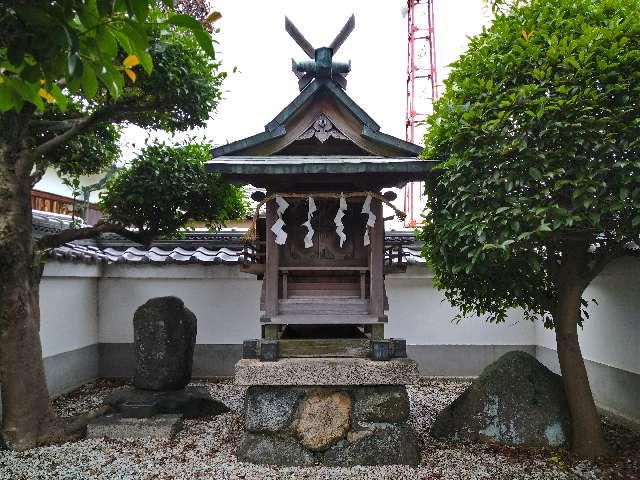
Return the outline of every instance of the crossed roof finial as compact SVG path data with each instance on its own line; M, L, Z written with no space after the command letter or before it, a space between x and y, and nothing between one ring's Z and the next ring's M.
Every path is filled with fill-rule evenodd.
M307 60L298 62L292 59L292 70L299 80L298 84L301 92L314 78L331 78L344 89L346 89L346 75L350 72L351 66L351 62L333 62L333 56L351 33L355 26L355 16L352 14L343 27L328 47L323 47L315 49L290 20L285 16L285 29L312 61Z

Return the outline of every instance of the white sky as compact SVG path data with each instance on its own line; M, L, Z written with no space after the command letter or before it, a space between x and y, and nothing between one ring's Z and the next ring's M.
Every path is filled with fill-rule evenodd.
M291 58L306 59L305 55L284 30L284 16L288 16L315 48L328 45L351 14L355 14L357 27L335 56L336 60L352 60L352 70L348 77L347 93L374 118L384 132L404 139L406 84L407 37L406 0L324 0L320 2L304 2L296 0L217 0L212 5L223 14L216 25L221 31L215 37L218 42L217 53L227 71L237 66L239 72L231 73L223 85L224 97L205 130L197 132L216 146L264 131L265 125L298 94L297 79L291 71ZM439 81L446 76L446 66L466 48L467 36L477 34L488 20L487 9L483 0L434 0L436 46ZM141 145L146 132L133 126L125 134L126 141L137 145L122 148L125 159L131 158Z
M216 34L218 58L223 62L223 70L230 72L237 66L238 71L229 75L223 86L224 96L205 129L176 136L175 141L194 134L216 146L264 131L265 125L298 95L297 80L291 70L291 57L301 61L307 57L284 30L284 16L288 16L315 48L328 45L353 12L356 18L356 28L335 56L338 61L352 60L352 70L348 77L347 93L379 124L383 132L405 139L407 35L406 0L324 0L320 2L305 2L297 0L212 0L213 9L221 11L222 17L216 24L221 33ZM454 60L466 49L467 37L477 34L490 17L485 0L434 0L436 49L439 82L446 77L447 65ZM150 134L139 127L128 127L123 136L122 154L125 162L133 158ZM57 182L44 179L35 188L64 195L70 195L69 188ZM170 141L166 134L160 133L157 137ZM421 143L421 133L417 134L415 143ZM423 92L424 100L431 92ZM94 191L92 202L98 197Z

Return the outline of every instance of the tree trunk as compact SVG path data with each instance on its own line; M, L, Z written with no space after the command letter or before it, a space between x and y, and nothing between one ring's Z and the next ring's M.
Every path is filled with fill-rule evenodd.
M609 449L602 433L600 418L595 405L579 343L577 329L581 314L581 299L585 286L582 275L586 260L587 244L568 245L563 252L563 262L558 279L558 304L553 316L556 336L557 350L566 396L571 416L572 437L571 442L573 454L585 457L595 457L609 455Z
M7 447L21 450L67 438L63 424L52 412L49 402L49 394L45 377L40 338L39 284L42 268L40 260L34 252L32 238L32 221L30 199L31 186L28 172L20 172L19 155L28 155L26 151L16 154L0 144L0 350L0 376L2 400L2 436Z

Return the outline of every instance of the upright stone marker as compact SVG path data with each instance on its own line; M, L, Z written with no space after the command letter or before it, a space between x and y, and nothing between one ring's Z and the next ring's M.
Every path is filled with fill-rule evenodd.
M136 371L134 379L135 388L157 391L179 390L185 387L191 379L193 356L197 330L197 320L195 315L186 307L181 299L173 296L153 298L136 310L133 321L136 364Z
M223 403L213 399L206 386L187 386L191 379L193 356L197 330L197 319L178 297L169 296L151 299L136 310L133 321L134 327L136 366L134 388L126 387L114 391L104 400L115 412L90 422L88 433L90 437L129 438L133 437L170 439L183 427L182 418L196 418L217 415L230 410Z

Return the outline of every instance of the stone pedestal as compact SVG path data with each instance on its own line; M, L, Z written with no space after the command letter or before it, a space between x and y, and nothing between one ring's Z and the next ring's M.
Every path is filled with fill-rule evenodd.
M414 433L408 425L409 403L405 384L413 384L417 376L416 362L405 359L382 362L351 358L285 359L269 363L243 359L236 366L236 384L249 385L245 407L246 418L245 433L237 453L239 460L254 463L286 466L319 464L335 466L404 464L417 465L417 449Z
M187 418L197 418L218 415L229 411L227 406L211 397L206 387L199 387L191 386L181 390L160 392L130 388L124 388L116 390L108 396L105 402L112 407L114 411L121 413L124 417L141 418L147 418L159 414L180 414Z
M144 439L151 438L166 441L172 440L175 436L183 427L183 416L173 414L163 415L159 415L149 418L130 418L117 413L113 413L98 418L94 420L87 425L87 438L97 438L128 439L135 438Z

